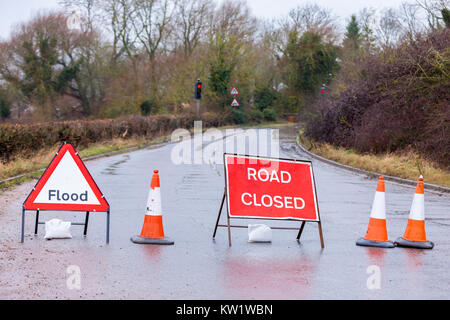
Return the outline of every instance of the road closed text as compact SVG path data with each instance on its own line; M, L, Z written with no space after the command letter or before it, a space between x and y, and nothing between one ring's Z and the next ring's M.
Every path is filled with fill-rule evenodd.
M242 194L241 199L242 203L246 206L252 206L259 207L263 206L267 208L273 207L281 209L283 208L301 210L305 208L305 201L300 197L280 196L278 195L274 196L266 194L262 195L258 195L255 193L250 193L246 192ZM269 170L265 169L256 170L255 168L247 168L247 175L249 181L256 181L274 183L289 184L292 180L291 174L286 171Z
M285 196L287 197L277 196L266 195L258 196L257 194L243 193L241 197L242 203L247 206L252 206L259 207L263 206L267 208L273 207L281 209L283 208L301 210L305 208L305 202L302 198L298 197L293 197Z
M229 213L230 217L252 218L287 219L309 220L318 221L318 214L313 175L310 162L303 161L254 158L248 156L226 155L226 167Z

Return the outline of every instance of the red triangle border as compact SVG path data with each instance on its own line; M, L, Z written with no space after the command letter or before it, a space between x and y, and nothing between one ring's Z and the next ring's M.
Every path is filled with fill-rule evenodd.
M100 212L104 212L108 211L110 207L109 204L76 151L72 144L68 143L64 143L59 150L25 201L23 205L26 210L36 210L45 211L49 210L56 211L79 211ZM66 152L69 152L92 190L100 203L99 205L71 204L64 204L34 203L34 201L49 179L59 164Z

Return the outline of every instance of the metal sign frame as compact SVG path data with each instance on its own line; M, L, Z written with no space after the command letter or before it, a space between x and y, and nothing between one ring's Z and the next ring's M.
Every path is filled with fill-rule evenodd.
M213 234L213 240L214 240L219 227L228 229L229 246L232 247L231 234L231 228L248 228L248 226L238 225L231 225L231 219L267 220L290 221L303 222L299 228L289 227L271 227L272 229L279 230L299 230L296 240L299 242L304 229L307 222L317 223L321 245L321 249L325 249L322 225L320 214L313 166L311 161L282 158L277 158L257 156L238 154L224 153L223 157L224 161L224 167L225 187ZM283 219L285 218L273 218L251 217L236 217L230 216L229 209L228 184L226 156L228 155L233 156L250 158L271 161L277 161L299 163L309 163L311 168L312 181L318 220L291 218ZM225 201L227 205L227 224L219 224Z
M78 153L71 143L64 142L61 146L44 172L37 182L32 190L24 202L22 208L21 242L24 242L25 221L26 211L36 211L35 230L35 235L38 235L38 226L46 223L44 222L40 222L39 218L41 211L55 211L78 212L86 212L85 221L84 223L73 223L71 225L84 226L84 236L86 236L89 222L89 216L91 212L106 212L106 243L109 243L110 235L110 205L87 169ZM99 205L48 204L34 204L33 202L40 192L57 167L61 159L68 152L69 152L100 203Z

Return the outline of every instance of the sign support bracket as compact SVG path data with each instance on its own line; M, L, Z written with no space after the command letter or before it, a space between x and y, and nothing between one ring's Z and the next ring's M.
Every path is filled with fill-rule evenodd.
M229 248L232 246L231 235L231 228L248 228L248 226L236 225L231 225L230 221L231 219L229 215L227 215L227 224L219 224L221 216L227 195L226 190L225 190L220 207L213 234L213 239L214 241L219 227L226 228L228 229ZM299 230L297 237L297 241L300 241L300 239L307 221L302 221L300 228L288 227L271 227L271 229L278 230ZM318 221L319 235L320 236L321 248L324 249L324 241L321 223L321 221Z
M90 212L88 211L87 210L84 223L70 223L73 225L80 226L84 226L84 232L83 234L85 238L87 235L89 220ZM21 243L24 243L25 223L26 208L23 205L22 212L22 216L21 237ZM110 208L109 210L108 208L106 220L107 218L106 237L106 243L109 244L110 240ZM35 230L34 235L38 235L38 226L41 225L45 224L45 222L39 222L40 210L36 210Z

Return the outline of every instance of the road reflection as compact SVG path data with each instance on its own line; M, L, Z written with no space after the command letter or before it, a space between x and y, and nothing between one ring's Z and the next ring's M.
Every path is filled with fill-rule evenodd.
M281 258L265 257L261 258L245 257L227 257L224 262L224 287L228 294L237 299L286 299L286 297L293 299L308 299L310 295L316 272L317 261L313 261L310 257L306 256L287 258Z

